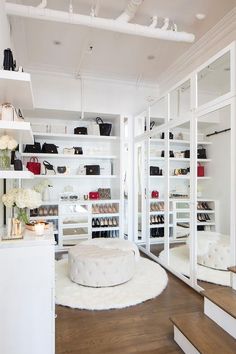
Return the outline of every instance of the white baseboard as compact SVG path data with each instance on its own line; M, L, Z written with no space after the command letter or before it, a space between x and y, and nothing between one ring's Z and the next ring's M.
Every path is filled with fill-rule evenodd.
M223 310L218 306L205 297L204 300L204 313L216 323L223 329L227 332L234 338L236 339L236 319Z
M200 354L200 353L189 341L175 325L174 327L174 339L175 341L183 351L184 353L189 354Z

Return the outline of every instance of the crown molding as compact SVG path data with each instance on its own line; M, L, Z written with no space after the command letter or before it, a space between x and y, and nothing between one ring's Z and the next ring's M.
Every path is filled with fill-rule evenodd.
M188 75L198 66L204 63L210 57L214 55L219 51L228 45L234 40L236 40L236 7L227 14L214 26L205 34L182 55L165 71L161 75L158 80L160 91L163 93L179 81L184 77Z

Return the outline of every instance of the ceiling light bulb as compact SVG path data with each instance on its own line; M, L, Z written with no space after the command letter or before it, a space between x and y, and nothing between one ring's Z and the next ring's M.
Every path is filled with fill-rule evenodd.
M206 15L202 13L198 13L197 15L196 13L196 18L199 20L204 20L206 17Z

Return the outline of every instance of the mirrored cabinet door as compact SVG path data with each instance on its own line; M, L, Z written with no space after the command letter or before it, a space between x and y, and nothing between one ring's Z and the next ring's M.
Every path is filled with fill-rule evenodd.
M209 113L197 118L197 136L198 142L197 159L198 163L197 170L197 251L197 273L198 283L202 288L207 289L215 284L220 285L229 285L230 281L230 276L226 269L231 265L231 259L230 254L232 250L230 246L230 238L233 237L231 230L231 210L232 164L231 145L232 141L231 134L231 104L214 110Z
M216 59L214 61L210 62L197 73L197 87L198 107L206 104L228 93L232 90L231 75L231 55L230 51L228 51Z

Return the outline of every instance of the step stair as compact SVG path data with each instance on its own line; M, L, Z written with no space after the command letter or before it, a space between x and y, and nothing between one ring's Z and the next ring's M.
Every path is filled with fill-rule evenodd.
M236 291L231 288L227 287L217 287L219 288L203 291L204 299L204 313L221 327L232 336L236 339Z
M236 289L236 266L232 267L229 267L228 269L231 273L231 286L235 291Z
M176 342L180 347L186 354L236 354L236 340L233 338L213 321L208 317L202 313L197 312L195 313L183 314L174 316L170 319L174 326L174 338Z

